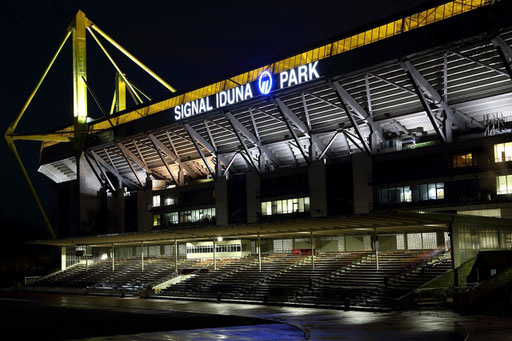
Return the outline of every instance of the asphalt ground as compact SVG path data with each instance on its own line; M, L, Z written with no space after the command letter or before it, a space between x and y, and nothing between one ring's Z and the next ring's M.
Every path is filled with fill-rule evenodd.
M512 318L485 316L461 316L449 310L427 310L383 313L306 308L177 300L107 297L93 296L49 294L0 293L0 319L3 333L13 333L15 339L26 339L34 337L38 339L143 340L207 340L216 339L239 340L300 340L308 338L312 340L433 340L438 341L463 340L462 336L456 333L453 325L463 326L475 336L470 340L512 340Z

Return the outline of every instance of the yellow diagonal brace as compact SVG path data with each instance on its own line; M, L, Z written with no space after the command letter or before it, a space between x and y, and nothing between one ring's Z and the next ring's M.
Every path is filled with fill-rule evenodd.
M67 31L65 36L44 72L36 86L20 111L13 122L11 123L10 128L14 132L19 122L23 115L39 88L60 52L65 43L69 37L72 31Z
M18 164L21 170L27 184L42 215L45 223L53 239L56 239L56 236L47 215L45 210L41 203L41 202L38 196L26 170L18 153L13 140L8 136L6 136L6 141Z
M109 60L113 65L117 72L123 79L133 93L134 97L135 95L136 97L139 102L140 103L136 103L139 104L143 102L133 88L131 88L131 85L126 78L122 72L113 59L103 46L96 36L88 26L87 29L90 33L97 43Z
M90 24L92 28L101 35L109 42L124 54L145 71L154 78L161 84L165 87L172 92L176 92L176 90L159 76L141 62L134 56L125 49L104 32L98 27L94 24Z
M60 134L33 134L29 135L10 135L13 141L18 140L42 141L49 141L68 142L72 142L73 138L72 137L64 136Z

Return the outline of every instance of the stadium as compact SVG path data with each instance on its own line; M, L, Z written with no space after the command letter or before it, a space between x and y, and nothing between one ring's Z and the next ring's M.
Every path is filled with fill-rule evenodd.
M462 311L488 308L510 310L512 230L512 31L508 1L461 0L441 2L377 23L372 23L308 49L240 74L226 73L226 79L205 82L201 88L177 91L79 11L38 84L4 136L14 154L53 239L31 242L58 248L61 256L61 270L27 282L25 291L122 296L138 295L159 298L386 311L426 305L453 305ZM73 123L44 134L16 134L15 129L67 40L73 41ZM13 143L18 140L42 141L38 171L54 184L59 209L53 222L49 219ZM116 71L115 91L109 111L100 104L87 81L86 44L98 44ZM105 47L116 48L169 91L167 98L154 99L130 81ZM88 118L88 106L98 106L104 115L100 120Z

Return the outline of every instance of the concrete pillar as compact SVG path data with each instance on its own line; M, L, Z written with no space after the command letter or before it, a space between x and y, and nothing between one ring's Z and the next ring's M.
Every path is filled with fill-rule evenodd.
M444 231L437 231L436 233L437 247L440 248L446 247L445 244L444 235Z
M178 244L177 240L175 240L174 245L174 252L175 272L178 273Z
M61 247L61 271L66 270L67 265L66 260L66 247L62 246L64 247Z
M364 153L356 153L352 155L353 181L354 209L355 214L369 213L373 207L373 186L370 185L372 174L372 163L371 156Z
M318 160L311 162L308 168L309 196L310 194L310 217L316 217L327 216L327 206L326 185L326 181L325 160Z
M77 159L78 184L79 216L79 228L81 233L88 234L94 233L99 234L107 231L94 231L90 229L94 226L98 226L98 222L97 220L101 215L101 200L100 196L101 184L85 158L83 152Z
M117 223L117 231L120 232L125 232L126 228L125 227L125 203L124 190L122 182L118 179L117 193L115 196L116 203Z
M459 278L457 269L460 265L460 252L459 243L458 228L457 223L453 222L449 224L450 238L450 242L451 246L450 247L451 253L452 263L454 278L454 286L458 288L459 282Z
M259 199L260 195L260 175L255 172L246 173L246 185L247 207L247 223L254 223L258 221L258 212L262 213L261 212L261 200Z
M259 233L258 234L257 246L258 256L258 264L259 272L261 272L261 241Z
M377 234L375 225L374 227L374 244L373 246L375 251L376 267L377 272L379 269L379 243Z
M144 271L144 245L142 241L141 244L141 270Z
M114 244L112 244L111 256L112 262L112 271L115 271L115 253Z
M408 250L408 246L407 233L405 233L403 234L404 240L404 249L407 250Z
M137 230L140 232L145 232L150 231L153 225L153 214L149 210L149 205L152 204L152 198L153 194L151 189L146 188L145 190L137 190Z
M215 237L213 240L213 260L214 270L217 270L216 263L216 246Z
M88 263L87 248L88 248L86 245L84 255L85 256L86 266L86 273L88 270Z
M216 225L220 226L224 226L228 224L228 194L227 179L225 176L215 177L215 199L216 221Z
M315 266L314 259L315 261L314 252L314 244L313 233L311 230L310 234L310 238L311 252L311 259L312 269L314 272L315 268Z

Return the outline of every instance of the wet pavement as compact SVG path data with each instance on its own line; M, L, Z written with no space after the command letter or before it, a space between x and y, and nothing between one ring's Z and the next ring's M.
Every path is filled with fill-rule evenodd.
M241 340L298 340L307 338L315 340L462 340L462 337L454 332L454 322L458 322L469 330L473 329L473 335L486 341L508 339L512 331L512 318L502 318L487 316L460 316L448 310L379 313L307 308L286 307L244 304L220 303L155 299L123 298L87 296L31 294L22 299L33 300L48 306L137 313L157 316L161 314L184 314L191 313L247 317L267 320L267 324L235 325L182 330L162 331L130 334L129 338L125 335L91 338L95 340L200 340L218 339ZM489 328L489 334L484 331Z

